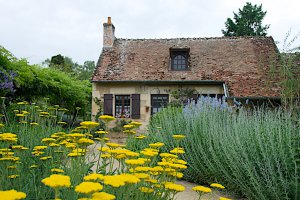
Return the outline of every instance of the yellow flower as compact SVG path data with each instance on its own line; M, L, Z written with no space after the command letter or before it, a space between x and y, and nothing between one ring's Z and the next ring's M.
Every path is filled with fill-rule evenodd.
M145 156L153 157L154 156L158 155L158 152L149 150L144 151L146 150L141 150L143 151L139 152Z
M134 175L140 179L146 179L150 178L150 175L145 173L135 173Z
M45 160L52 159L52 156L44 156L46 157L41 157L40 160Z
M173 154L167 153L161 153L160 156L164 158L176 158L174 159L178 158L178 156Z
M185 135L180 134L176 134L172 136L174 139L180 139L178 140L185 138Z
M222 197L220 197L219 200L231 200L233 199Z
M143 139L147 137L144 135L139 135L141 136L137 136L134 138L139 139Z
M32 149L35 151L38 151L43 150L47 148L47 146L36 146Z
M37 168L39 166L35 164L33 165L31 165L30 168Z
M94 181L103 180L103 177L105 177L101 174L91 173L93 174L90 174L84 177L84 181Z
M114 200L116 198L115 195L110 194L105 192L97 192L92 194L92 199L95 200Z
M99 126L100 123L91 121L84 121L80 123L80 125L88 128L89 129L95 128L95 127Z
M174 148L174 149L170 151L170 153L177 154L184 154L185 152L183 148Z
M86 145L94 144L94 141L90 139L86 138L80 138L78 141L79 144Z
M18 176L19 178L19 175L16 174L8 176L8 178L13 179L17 178Z
M40 125L36 122L31 122L30 125L36 126Z
M202 186L196 186L191 189L198 192L200 192L208 193L212 192L211 188L206 187Z
M48 177L42 180L42 184L43 183L48 186L52 188L56 188L69 187L71 186L70 177L65 175L56 174L52 174L52 175L49 176L51 177Z
M127 160L124 162L128 165L134 165L132 166L138 165L142 165L146 162L144 160L134 159L128 159L130 160Z
M130 174L119 174L121 175L116 175L116 177L118 177L123 181L126 183L136 184L137 183L141 181L137 176Z
M117 118L112 117L114 116L105 115L101 115L99 118L104 121L107 122L115 120Z
M57 141L53 138L44 138L43 137L42 142L47 143L51 143Z
M156 143L149 144L150 147L153 148L159 148L165 145L164 143L158 142Z
M11 147L13 148L11 149L21 149L22 151L23 146L21 145L15 145Z
M64 170L56 168L53 168L52 170L51 168L51 172L62 173L64 173Z
M2 200L18 200L26 198L26 194L23 192L19 192L15 190L8 190L4 191L0 191L0 196Z
M41 113L40 111L40 115L51 115L49 114L51 113L42 111Z
M105 185L109 185L113 187L117 187L124 186L125 184L125 182L118 177L116 176L104 176L103 178L103 182Z
M134 121L133 121L129 124L132 125L136 128L142 125L142 123Z
M57 121L57 124L64 125L68 124L67 123L63 121L59 121L58 123Z
M54 143L50 143L49 146L52 147L59 147L61 145Z
M90 182L83 182L81 183L75 187L75 191L78 193L89 194L95 192L97 192L103 189L103 187L100 183Z
M133 129L134 127L134 125L128 124L126 125L124 125L123 128L126 129Z
M111 148L117 148L121 146L120 144L114 143L106 143L107 146Z
M155 191L151 188L147 187L141 187L139 188L141 192L146 193L151 193Z
M166 183L165 186L165 188L176 192L181 192L185 190L185 187L179 184L171 183Z
M94 132L100 135L109 133L106 131L101 131L103 130L99 131Z
M15 115L18 117L25 117L25 115L23 114L19 114L21 113Z
M16 166L7 166L7 169L16 169Z
M219 189L223 189L226 188L222 185L217 183L213 183L209 185L212 187L219 188Z

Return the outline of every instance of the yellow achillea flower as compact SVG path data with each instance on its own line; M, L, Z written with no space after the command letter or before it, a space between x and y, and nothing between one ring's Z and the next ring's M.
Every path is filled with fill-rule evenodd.
M202 186L196 186L191 189L198 192L208 193L212 192L211 188L206 187Z
M70 177L65 175L56 174L52 174L52 175L49 176L51 177L48 177L42 180L42 184L43 183L48 186L52 188L56 188L69 187L71 186Z
M12 146L12 149L22 149L24 147L21 145L16 145Z
M26 194L23 192L19 192L15 190L8 190L4 191L0 191L0 196L2 200L18 200L26 198Z
M7 169L16 169L16 166L7 166Z
M226 188L222 185L217 183L213 183L209 185L212 187L219 188L219 189L223 189Z
M114 143L106 143L107 146L111 148L117 148L121 146L120 144Z
M91 121L84 121L80 123L80 125L88 128L89 129L95 128L95 127L99 126L100 123Z
M42 141L44 143L51 143L57 141L53 138L43 138Z
M57 124L64 125L68 124L67 123L63 121L59 121L58 123L57 121Z
M91 173L93 174L90 174L84 177L84 181L96 181L103 180L104 176L101 174Z
M117 188L121 186L124 186L125 184L125 182L118 177L116 176L104 176L103 178L103 182L105 185L109 185L113 187L117 187Z
M41 157L40 160L45 160L52 159L52 156L44 156L46 157Z
M142 125L142 123L134 121L129 124L132 125L136 128Z
M128 124L126 125L124 125L123 128L125 129L129 129L129 130L134 128L134 125Z
M54 143L50 143L49 146L52 147L59 147L61 145Z
M39 113L41 114L39 115L50 115L50 113L48 112L43 111Z
M0 141L4 141L7 142L16 143L18 139L17 140L17 135L12 133L4 133L0 134Z
M128 165L134 165L132 166L138 165L142 165L146 162L144 160L134 159L128 159L130 160L127 160L124 162Z
M144 135L139 135L141 136L137 136L134 138L139 139L143 139L147 137Z
M170 151L170 153L177 154L184 154L185 152L183 148L174 148L174 149Z
M40 125L36 122L31 122L30 125L36 126Z
M25 117L25 115L23 114L18 113L18 114L15 115L18 117Z
M141 181L137 176L130 174L119 174L121 175L116 175L116 177L118 177L123 181L126 183L135 184Z
M178 158L178 156L173 154L167 153L161 153L160 156L164 158L176 158L174 159Z
M174 139L181 139L185 138L185 135L180 134L176 134L172 136Z
M101 131L98 131L94 132L101 135L109 133L107 131L99 130Z
M50 170L52 171L50 172L63 173L64 173L64 170L58 168L54 168Z
M146 193L152 193L155 191L151 188L147 187L141 187L139 188L141 192Z
M103 187L100 183L90 182L83 182L81 183L75 187L75 191L78 193L88 194L92 193L97 192L103 189Z
M33 165L31 165L30 168L37 168L39 166L35 164Z
M165 186L166 189L171 190L177 192L181 192L185 190L185 187L179 184L171 183L166 183Z
M94 141L90 139L86 138L80 138L78 141L79 144L86 145L94 144Z
M159 148L165 145L165 144L161 142L156 142L158 143L152 143L148 145L152 148Z
M138 177L140 179L146 179L150 178L150 175L145 173L134 173L134 176Z
M147 150L142 150L140 153L145 156L152 157L158 155L158 152L157 151Z
M117 197L116 196L105 192L97 192L92 194L92 199L95 200L113 200Z
M231 200L233 199L222 197L220 197L219 200Z
M112 117L114 116L106 115L102 115L98 117L100 118L98 119L100 119L106 122L112 121L116 119L117 118Z
M13 179L17 178L18 176L19 178L19 175L16 174L8 176L8 178Z
M38 151L43 150L47 148L47 146L36 146L32 149L35 151Z

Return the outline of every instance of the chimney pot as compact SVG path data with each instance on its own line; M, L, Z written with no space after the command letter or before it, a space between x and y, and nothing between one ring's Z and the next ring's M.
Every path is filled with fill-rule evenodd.
M112 24L111 19L111 17L108 17L108 20L107 22L110 26Z

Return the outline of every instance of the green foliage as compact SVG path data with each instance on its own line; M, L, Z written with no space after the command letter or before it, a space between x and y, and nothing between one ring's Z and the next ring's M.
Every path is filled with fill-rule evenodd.
M193 97L199 93L193 88L180 88L171 92L172 98L173 98L170 103L171 106L181 106L187 103L189 99L195 98Z
M165 149L172 149L175 145L172 139L172 134L186 134L186 138L182 142L181 146L185 148L186 153L183 157L189 165L184 178L201 184L214 182L216 181L226 186L231 190L236 192L251 200L288 199L299 199L300 192L299 185L300 171L299 158L300 154L299 150L300 144L300 127L299 115L295 118L291 114L280 109L276 110L255 110L251 111L241 110L237 113L233 110L227 109L222 109L223 105L218 107L216 103L207 104L198 102L197 106L189 105L183 109L172 107L167 108L154 116L151 120L149 138L144 140L139 144L139 148L143 148L149 142L155 142L160 141L166 144Z
M225 25L225 30L222 30L223 35L226 36L265 36L267 35L267 31L270 25L266 25L264 26L263 27L262 22L267 12L262 10L262 5L252 5L251 3L247 2L243 9L239 9L239 12L237 13L234 12L234 17L233 19L229 18L226 20Z
M83 65L81 65L75 62L69 57L58 54L59 55L52 56L51 59L47 59L42 63L45 65L50 68L53 68L59 70L68 74L75 77L80 80L87 80L91 79L92 74L95 68L95 62L93 61L85 61Z
M17 74L14 81L15 88L16 90L14 96L12 98L21 100L25 100L30 102L36 99L46 97L50 98L50 104L59 104L67 108L72 112L76 112L76 107L81 107L80 114L89 117L91 97L91 83L87 80L81 81L57 69L49 68L43 68L37 65L30 65L26 59L17 59L10 53L5 49L1 46L0 53L0 62L4 69L11 70Z

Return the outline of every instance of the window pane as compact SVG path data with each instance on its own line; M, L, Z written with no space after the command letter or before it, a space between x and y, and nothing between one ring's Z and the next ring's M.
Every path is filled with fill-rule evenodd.
M115 115L116 117L125 118L130 118L130 95L116 95L115 98Z

